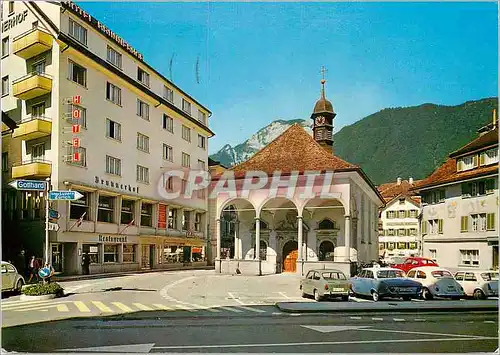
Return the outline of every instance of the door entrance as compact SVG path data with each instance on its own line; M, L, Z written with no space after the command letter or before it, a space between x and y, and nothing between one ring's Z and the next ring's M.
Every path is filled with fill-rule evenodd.
M51 262L53 269L54 267L54 272L59 273L63 272L63 244L57 243L55 244L51 244Z
M494 246L493 247L493 254L492 267L494 270L498 270L499 253L499 249L498 245Z
M296 270L296 263L298 256L298 243L295 241L289 241L284 245L283 250L283 271L286 272L295 272Z
M155 256L155 249L156 249L155 245L150 245L149 248L149 268L152 268L154 264Z
M142 245L141 256L141 268L145 269L149 269L151 267L150 260L150 246L148 245Z

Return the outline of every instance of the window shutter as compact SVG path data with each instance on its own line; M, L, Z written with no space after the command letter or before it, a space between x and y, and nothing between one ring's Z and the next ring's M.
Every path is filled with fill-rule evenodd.
M427 234L427 220L426 222L425 220L421 222L421 228L422 234Z
M462 160L459 160L457 163L457 171L459 171L459 172L463 170L463 164L464 164Z
M491 214L487 214L487 230L495 230L495 213L489 213Z
M389 219L390 218L389 215L389 211L386 211L386 218Z
M445 200L445 190L439 190L439 201L441 201Z
M462 216L461 219L461 232L467 232L468 230L468 216Z
M443 233L443 221L444 220L440 219L438 221L438 233L441 234Z
M477 167L478 165L478 155L474 155L473 158L473 167Z
M411 211L407 210L405 212L405 218L409 218L410 216L410 212Z
M485 164L485 157L486 153L481 153L480 156L480 164L481 166Z

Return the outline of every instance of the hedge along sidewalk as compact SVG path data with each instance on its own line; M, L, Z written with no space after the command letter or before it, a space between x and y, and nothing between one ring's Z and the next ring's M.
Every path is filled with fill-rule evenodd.
M280 302L276 303L276 307L284 312L291 313L325 313L332 312L330 313L380 312L442 312L465 311L494 311L498 312L499 305L498 300L493 299L491 300L467 300L459 301L445 300L423 301L413 302L415 301L401 301L397 300L393 301L365 302L345 302L340 301L326 302Z
M62 297L64 294L64 289L58 284L54 282L49 283L41 283L32 285L28 285L22 288L20 300L35 300L50 299L58 297Z

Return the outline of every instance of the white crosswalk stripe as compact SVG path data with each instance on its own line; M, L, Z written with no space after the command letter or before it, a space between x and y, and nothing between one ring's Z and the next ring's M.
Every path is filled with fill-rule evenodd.
M232 306L235 307L240 308L250 311L258 313L264 313L266 312L262 310L257 308L253 308L244 306L239 305L241 306Z

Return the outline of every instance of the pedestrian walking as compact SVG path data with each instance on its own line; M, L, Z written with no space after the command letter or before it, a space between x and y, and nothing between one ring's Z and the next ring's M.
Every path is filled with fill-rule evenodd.
M88 253L85 253L82 258L82 262L83 274L85 275L89 275L90 273L89 267L90 263L90 259Z
M40 268L40 263L38 259L37 260L35 256L32 256L32 258L29 263L28 267L30 275L28 282L30 284L32 279L34 276L37 282L40 280L38 273L38 272Z

